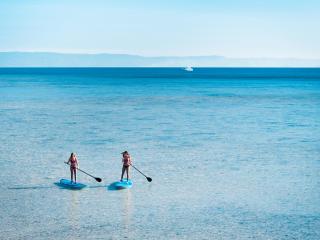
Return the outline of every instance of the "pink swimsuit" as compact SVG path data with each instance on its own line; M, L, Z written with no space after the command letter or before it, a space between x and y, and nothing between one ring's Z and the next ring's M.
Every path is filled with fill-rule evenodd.
M126 167L130 166L131 162L130 158L123 158L123 165Z
M71 158L70 161L70 167L72 168L76 168L77 166L76 162L77 164L77 160L75 158Z

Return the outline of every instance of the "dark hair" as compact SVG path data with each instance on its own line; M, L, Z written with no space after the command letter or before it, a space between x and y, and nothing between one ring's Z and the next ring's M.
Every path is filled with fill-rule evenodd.
M70 156L70 158L74 155L73 151Z
M124 151L123 153L122 151L122 155L129 154L128 151Z

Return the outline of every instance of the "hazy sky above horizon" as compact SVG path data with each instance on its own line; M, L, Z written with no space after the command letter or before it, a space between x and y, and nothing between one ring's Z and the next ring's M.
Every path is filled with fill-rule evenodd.
M87 1L83 0L0 0L0 51L46 51L50 52L109 53L123 53L150 56L160 56L221 55L231 57L274 57L305 58L320 58L320 0L307 0L303 1L293 0L268 0L263 1L255 0L227 0L223 1L211 0L188 1L176 0L149 1L145 0L132 1L128 0L112 0L108 1L98 0Z

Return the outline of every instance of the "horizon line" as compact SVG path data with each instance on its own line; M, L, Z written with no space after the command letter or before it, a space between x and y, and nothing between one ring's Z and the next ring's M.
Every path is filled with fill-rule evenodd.
M177 58L198 57L216 57L230 59L279 59L283 60L287 59L294 60L320 60L320 56L319 58L310 58L288 57L232 57L221 55L213 55L215 54L209 55L151 55L144 55L129 53L121 53L99 52L86 52L88 53L82 52L75 52L45 51L29 51L11 50L9 51L0 51L0 53L23 53L44 54L59 54L64 55L62 54L69 55L113 55L132 56L146 58Z

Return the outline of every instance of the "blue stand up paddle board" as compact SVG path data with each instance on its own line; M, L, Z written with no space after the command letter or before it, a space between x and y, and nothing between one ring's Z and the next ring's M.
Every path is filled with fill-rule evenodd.
M113 184L112 184L115 189L124 189L131 188L133 184L131 180L129 179L123 179L123 181L114 182Z
M87 186L84 184L80 183L76 182L78 183L71 182L70 180L65 179L61 179L59 183L59 186L70 189L79 190L84 188Z

